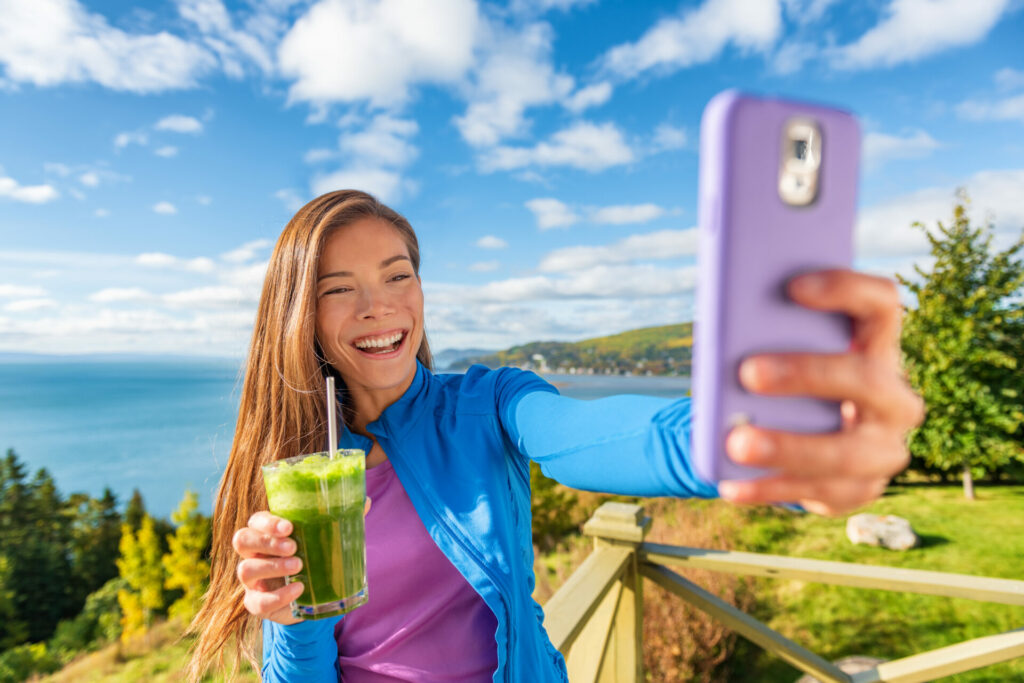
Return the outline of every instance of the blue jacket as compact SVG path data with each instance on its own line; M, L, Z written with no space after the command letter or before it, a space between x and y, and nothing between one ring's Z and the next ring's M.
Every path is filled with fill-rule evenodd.
M537 461L546 475L575 488L638 496L715 497L716 487L698 480L689 464L690 401L637 396L617 396L586 402L559 396L555 388L532 373L510 368L495 370L475 365L464 374L435 375L420 364L410 388L366 429L377 438L431 537L479 594L497 617L498 664L493 681L567 682L564 660L543 630L543 611L531 597L534 587L529 461ZM263 676L265 681L338 681L335 618L284 626L264 620ZM340 446L370 449L369 438L344 430Z

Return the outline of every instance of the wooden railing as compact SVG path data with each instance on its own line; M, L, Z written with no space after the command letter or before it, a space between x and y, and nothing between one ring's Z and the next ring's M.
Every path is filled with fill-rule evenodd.
M968 641L881 664L870 670L851 675L669 569L665 565L872 589L907 592L1024 606L1024 581L979 577L948 573L882 567L750 553L671 546L643 542L652 522L640 506L605 502L585 525L583 533L594 538L594 550L544 606L546 628L555 647L565 656L571 683L643 681L642 628L643 599L642 580L647 578L701 610L769 652L826 683L913 683L926 681L1024 656L1024 628Z

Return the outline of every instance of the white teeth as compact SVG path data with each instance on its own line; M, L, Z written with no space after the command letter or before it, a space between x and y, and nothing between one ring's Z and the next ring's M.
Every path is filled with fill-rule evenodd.
M405 333L400 332L384 337L368 338L364 338L354 343L357 348L378 348L392 345L401 339Z

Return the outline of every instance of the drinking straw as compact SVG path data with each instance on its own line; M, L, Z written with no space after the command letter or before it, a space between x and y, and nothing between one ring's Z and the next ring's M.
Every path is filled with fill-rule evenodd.
M327 376L326 381L327 415L328 425L328 456L333 458L337 448L337 429L335 383L334 376Z

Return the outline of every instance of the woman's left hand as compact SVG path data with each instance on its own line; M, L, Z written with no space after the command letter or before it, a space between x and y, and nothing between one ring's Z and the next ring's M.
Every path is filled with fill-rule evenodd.
M784 396L810 396L840 401L843 426L839 432L824 434L802 434L745 426L734 429L726 441L726 453L739 464L776 469L776 474L755 480L721 482L718 489L723 498L740 503L799 502L806 510L825 515L840 515L880 497L892 476L905 468L909 461L905 435L924 420L924 402L908 386L901 367L900 338L902 310L894 281L847 270L828 270L800 276L789 283L789 293L796 302L814 309L847 313L853 319L853 340L849 352L831 355L802 353L757 355L744 360L740 369L740 382L753 393Z

